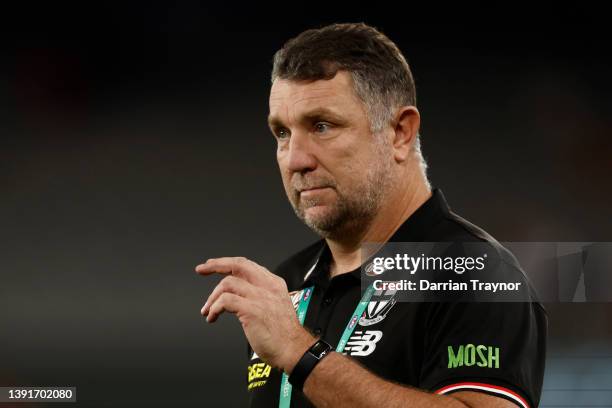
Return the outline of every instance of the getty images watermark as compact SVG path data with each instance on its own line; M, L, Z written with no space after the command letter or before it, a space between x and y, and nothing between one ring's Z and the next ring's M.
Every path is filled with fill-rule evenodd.
M372 285L378 295L397 301L416 302L443 301L510 302L542 301L547 302L603 302L612 301L612 277L612 245L608 243L507 242L503 243L473 242L464 243L450 242L395 242L383 244L369 243L362 247L362 289Z

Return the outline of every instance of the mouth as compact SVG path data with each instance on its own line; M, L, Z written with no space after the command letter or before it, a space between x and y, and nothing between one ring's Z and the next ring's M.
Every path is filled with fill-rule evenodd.
M298 196L300 200L305 205L310 207L319 206L323 205L326 200L323 199L328 195L328 190L332 187L328 187L316 187L305 189L299 190Z
M299 189L298 192L300 194L312 194L320 192L326 189L328 189L332 187L325 186L321 186L319 187L314 187L303 189Z

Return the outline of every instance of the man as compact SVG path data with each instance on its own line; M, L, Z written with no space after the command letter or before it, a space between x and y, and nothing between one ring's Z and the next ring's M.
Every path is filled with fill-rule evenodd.
M420 115L416 107L415 86L407 63L395 44L377 30L363 24L338 24L304 32L287 43L275 54L269 105L269 125L278 143L277 158L286 193L298 217L323 239L286 260L274 273L245 258L216 258L195 267L202 276L217 273L227 275L214 289L201 311L211 324L225 311L237 315L250 346L248 375L251 406L442 407L533 407L538 405L544 368L546 317L539 303L397 302L379 291L365 299L360 286L361 245L370 242L481 242L491 248L497 262L522 278L522 273L514 258L489 235L450 211L441 192L430 188L419 142Z

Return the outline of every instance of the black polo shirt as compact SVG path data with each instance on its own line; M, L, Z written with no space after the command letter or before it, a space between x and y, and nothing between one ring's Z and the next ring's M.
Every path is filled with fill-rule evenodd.
M398 302L376 291L343 352L383 379L441 394L463 391L481 392L504 398L521 407L536 407L539 402L544 370L547 324L546 314L538 302L477 303L473 302ZM321 240L289 258L277 268L276 273L285 279L296 307L303 288L315 285L304 323L305 327L335 347L339 340L361 296L361 269L329 278L330 251L325 242ZM432 195L395 233L389 241L394 242L483 242L490 246L501 262L513 269L520 279L525 276L513 256L487 233L450 211L441 191L435 189ZM251 407L278 407L281 373L258 358L249 347L247 382ZM293 389L291 407L313 407L302 392Z

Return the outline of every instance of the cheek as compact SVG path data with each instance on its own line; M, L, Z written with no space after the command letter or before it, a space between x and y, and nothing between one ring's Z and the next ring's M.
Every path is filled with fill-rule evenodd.
M367 179L367 168L368 164L354 161L349 163L344 171L345 177L345 184L344 189L348 191L361 190L361 187Z
M282 181L284 186L287 191L288 193L291 182L291 174L286 165L285 162L284 158L280 155L277 154L277 162Z
M284 169L286 169L284 156L281 151L277 149L276 154L276 156L277 164L282 175L286 170Z
M362 175L367 172L367 167L369 164L356 149L349 147L333 151L329 158L328 163L330 172L335 176L337 182L346 188L360 182Z

